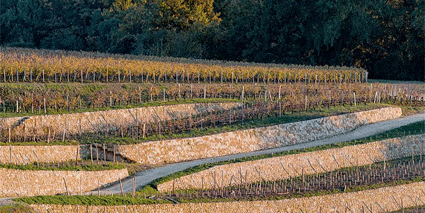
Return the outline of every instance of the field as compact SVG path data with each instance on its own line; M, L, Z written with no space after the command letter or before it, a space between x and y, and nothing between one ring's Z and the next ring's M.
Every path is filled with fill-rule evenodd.
M1 47L0 82L0 182L0 195L6 197L21 197L14 199L17 205L1 208L25 211L29 208L52 212L59 211L53 205L72 205L68 208L100 208L108 206L127 206L135 211L159 208L154 211L173 211L171 204L194 206L201 202L209 205L253 203L284 202L291 211L312 211L310 207L289 203L296 199L323 199L327 197L350 196L354 197L377 192L375 204L354 202L337 208L371 208L392 211L415 206L410 201L400 205L398 193L391 194L386 201L379 190L397 190L423 184L425 176L423 146L425 142L423 121L424 101L424 88L422 83L369 81L366 70L346 67L322 67L270 64L244 63L77 52L41 50ZM351 140L328 144L319 144L329 138L341 136L375 123L404 121L407 115L413 117L399 128L391 128L364 138L359 136ZM138 177L163 167L207 160L211 162L191 166L142 184L138 182ZM228 155L242 155L282 147L297 147L309 142L318 144L311 147L221 160ZM33 180L20 181L19 174L23 177L31 176ZM326 206L324 201L314 211L319 211ZM19 187L10 188L14 183L19 183ZM411 196L411 190L406 192L406 196ZM162 204L155 207L149 204Z

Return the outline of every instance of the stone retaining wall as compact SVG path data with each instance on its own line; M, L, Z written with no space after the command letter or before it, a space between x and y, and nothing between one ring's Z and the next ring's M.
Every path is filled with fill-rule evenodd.
M371 164L377 162L411 156L412 153L417 154L423 153L425 138L425 134L420 135L410 136L400 138L391 139L364 144L311 152L257 160L218 166L196 173L178 178L173 181L169 181L158 185L158 191L172 191L174 184L174 189L213 188L214 186L224 186L246 183L258 182L262 180L273 181L298 176L304 171L305 174L313 174L336 170L345 167L358 166Z
M63 146L55 145L53 146L0 146L0 164L12 163L13 164L26 164L36 162L61 162L73 160L79 160L86 155L82 153L83 147L78 145L73 145Z
M138 205L118 206L72 206L68 205L64 206L58 205L30 205L36 212L106 212L121 213L144 212L204 212L233 212L237 213L242 212L319 212L368 212L368 208L375 212L389 212L399 210L402 202L403 207L414 207L417 203L422 204L421 200L425 200L425 195L423 192L425 189L425 181L397 186L388 187L351 193L343 193L320 196L278 200L266 201L249 201L227 202L195 203L175 204Z
M22 117L4 118L0 119L0 130L7 134L10 127L12 127L12 135L17 134L21 136L25 136L30 137L34 135L40 135L47 136L49 128L52 134L62 135L64 131L68 134L75 134L89 132L94 132L100 129L106 130L107 126L111 129L116 127L127 126L133 124L142 123L188 117L188 116L221 109L229 109L242 104L238 103L201 103L197 104L185 104L161 106L111 110L94 112L77 113L53 115L33 116L26 118ZM15 125L21 121L19 126Z
M400 117L402 113L401 109L397 107L388 107L386 108L322 118L298 122L253 129L237 131L205 136L190 138L166 140L129 145L122 145L118 146L118 150L122 156L137 162L144 164L155 164L179 162L183 161L227 155L254 151L301 143L319 139L347 132L361 125L383 121Z
M34 196L39 195L54 195L60 193L77 193L89 191L98 188L99 184L101 186L124 178L128 176L128 172L127 169L115 170L93 171L41 171L19 170L0 168L0 197Z

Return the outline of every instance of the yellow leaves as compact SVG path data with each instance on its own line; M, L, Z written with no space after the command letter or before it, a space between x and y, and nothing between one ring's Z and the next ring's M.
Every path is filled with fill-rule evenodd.
M318 80L323 81L326 76L327 81L337 81L346 76L351 79L355 76L364 75L365 70L356 68L338 67L317 67L297 65L269 64L229 62L175 58L164 58L144 56L117 55L96 53L80 52L60 51L40 50L17 48L0 47L0 51L2 62L0 65L1 74L12 75L16 75L16 70L20 73L24 71L31 72L36 77L41 77L43 70L46 78L53 77L57 73L67 73L82 72L91 75L96 71L96 77L100 75L105 76L116 75L129 76L131 71L131 76L149 75L151 80L154 75L158 80L158 77L175 80L176 72L179 79L190 77L191 81L197 81L198 73L201 81L211 78L217 80L221 80L221 76L228 82L238 79L238 81L252 82L252 80L263 82L272 81L278 77L280 82L286 81L305 80L306 76L313 82L315 81L315 76L318 75Z
M115 0L115 1L112 5L113 8L112 9L116 11L120 11L129 9L132 5L133 5L132 0Z

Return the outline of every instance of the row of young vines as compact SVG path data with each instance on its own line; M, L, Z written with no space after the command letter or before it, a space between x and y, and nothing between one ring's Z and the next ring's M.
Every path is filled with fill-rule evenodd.
M287 198L305 196L312 193L333 192L343 192L355 189L367 188L372 185L393 184L402 181L423 180L425 177L425 167L423 155L420 155L405 159L399 159L388 162L382 162L365 166L346 168L334 171L309 175L305 175L302 171L298 171L299 176L275 181L266 181L254 183L244 183L250 174L243 173L229 181L240 183L231 187L232 183L222 183L218 181L214 182L214 189L206 189L178 191L173 191L168 194L162 194L163 198L169 196L178 201L181 200L206 199L210 200L219 199L248 200L279 198ZM217 176L214 180L219 179Z
M331 100L352 99L381 100L387 100L391 98L397 101L423 100L421 86L412 86L380 84L348 83L316 83L309 84L301 83L261 85L249 84L160 84L110 84L97 87L58 85L46 85L36 86L32 84L15 86L6 85L0 86L0 108L3 113L47 114L52 112L75 111L90 108L102 108L131 105L136 106L140 104L158 101L162 102L198 99L237 99L244 101L260 100L265 101L281 101L286 105L299 105L305 102L324 102Z

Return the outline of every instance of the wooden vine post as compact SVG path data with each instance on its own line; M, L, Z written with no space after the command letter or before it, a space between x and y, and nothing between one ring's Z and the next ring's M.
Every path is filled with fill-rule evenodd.
M135 190L136 186L135 182L135 178L133 175L132 182L132 197L135 197Z
M9 161L11 165L12 162L12 155L11 140L11 128L9 127L8 131L8 135L9 149Z
M90 153L91 165L93 165L93 157L92 144L90 144Z
M113 163L116 163L116 146L114 143L113 148Z
M44 114L47 114L46 104L46 100L44 97L43 101L44 109Z

